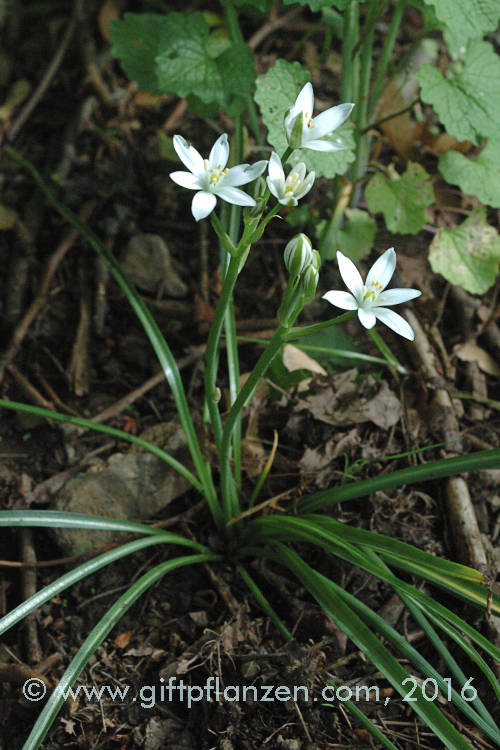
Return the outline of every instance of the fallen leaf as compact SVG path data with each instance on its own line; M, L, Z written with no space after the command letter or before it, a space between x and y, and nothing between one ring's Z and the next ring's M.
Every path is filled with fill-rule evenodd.
M125 648L130 642L132 635L132 630L128 631L125 631L117 635L114 640L114 645L118 648Z
M455 354L461 361L472 362L476 362L479 368L484 372L495 377L500 377L500 368L488 352L478 345L469 342L459 347L455 352Z

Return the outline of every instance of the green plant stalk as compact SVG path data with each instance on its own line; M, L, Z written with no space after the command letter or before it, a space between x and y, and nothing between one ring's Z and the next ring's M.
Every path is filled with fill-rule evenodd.
M301 513L309 513L328 508L340 502L357 499L381 490L425 481L434 480L467 472L493 468L500 468L500 449L491 449L461 456L437 460L426 464L395 471L383 476L355 482L320 492L306 498L299 503L299 509Z
M243 580L251 592L254 598L261 607L266 613L270 619L281 633L285 640L291 640L292 636L290 632L286 627L260 589L243 566L242 564L238 564L237 569Z
M369 99L375 22L381 8L381 3L372 1L367 12L366 25L366 35L360 49L360 69L358 99L358 103L354 111L354 118L357 126L355 135L357 144L355 161L350 171L354 188L351 198L352 205L357 205L361 189L360 179L364 176L368 164L371 139L367 133L363 134L368 120Z
M196 490L203 494L204 488L199 479L180 462L168 453L157 446L122 430L111 427L82 418L75 417L32 405L0 399L0 407L14 411L26 413L71 424L105 434L137 445L159 458L190 482Z
M203 487L203 493L208 503L210 511L216 523L220 523L220 507L210 471L203 458L188 406L184 389L176 361L167 343L149 310L135 289L125 277L118 262L113 255L92 231L82 223L74 213L57 199L33 164L22 157L10 146L6 145L3 149L11 158L28 171L46 198L63 217L78 230L100 256L125 294L132 308L140 321L157 356L171 390L195 469Z
M240 417L242 410L252 397L258 384L265 374L269 366L284 344L284 334L288 329L284 326L279 326L252 371L239 393L229 413L224 426L220 456L221 480L224 516L226 523L241 512L238 498L236 498L236 505L231 506L231 497L234 497L231 487L230 450L232 436L234 427Z
M204 376L206 402L209 413L217 449L220 453L222 434L222 423L218 407L218 400L216 387L218 358L220 338L228 305L231 303L232 294L239 272L240 258L236 255L232 255L225 274L222 288L210 328L206 349L206 364Z
M377 70L371 92L369 101L368 112L369 119L372 120L376 110L380 96L382 91L387 70L393 52L396 39L402 19L407 0L398 0L392 14L391 21L384 42L378 63Z
M319 251L322 264L330 253L330 249L334 244L336 234L343 220L345 210L349 204L352 192L352 184L350 182L340 190L334 211L322 234L319 245ZM339 180L336 180L337 194L339 190Z
M356 55L354 55L354 51L359 39L359 9L358 0L351 0L346 9L344 15L344 30L342 42L342 62L341 85L341 102L358 102L359 62Z
M183 566L204 562L211 562L219 560L220 556L211 553L180 557L161 563L140 578L121 596L92 630L79 649L62 676L57 687L48 700L33 727L28 738L23 746L23 750L38 750L59 711L64 703L64 694L75 682L85 667L90 658L115 625L142 594L163 577L171 571Z
M394 367L400 373L404 368L388 346L384 341L378 332L374 329L369 329L368 333L372 340L375 344L381 353L385 358L387 364Z
M356 315L356 311L349 311L342 314L333 319L315 324L300 327L290 328L286 334L285 338L286 342L295 341L331 327L332 326L350 319Z

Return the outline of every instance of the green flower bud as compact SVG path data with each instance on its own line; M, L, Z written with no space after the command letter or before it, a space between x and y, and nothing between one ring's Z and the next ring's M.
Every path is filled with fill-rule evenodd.
M288 242L284 252L284 259L285 265L292 278L299 276L313 261L313 251L311 243L308 237L304 233L299 233Z
M304 120L302 112L299 112L293 121L291 119L291 107L289 112L284 119L284 125L288 138L289 146L293 149L301 148L302 142L303 120Z
M319 278L319 272L317 268L312 264L306 268L303 274L301 282L301 286L307 302L312 299L313 299L316 294L316 291Z

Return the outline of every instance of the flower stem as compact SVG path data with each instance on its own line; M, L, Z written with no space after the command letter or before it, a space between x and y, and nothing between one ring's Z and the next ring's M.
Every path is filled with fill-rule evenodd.
M391 21L386 35L377 67L377 71L370 96L369 102L368 113L371 120L374 116L383 87L384 81L389 63L394 47L395 41L402 19L403 14L406 4L406 0L398 0L397 4L392 13Z
M226 523L240 513L239 501L232 491L231 486L230 451L231 441L234 428L240 417L242 409L247 405L272 361L278 353L286 339L285 335L288 329L286 326L279 326L265 349L239 393L237 398L232 406L225 423L223 433L220 453L223 513Z
M340 315L333 319L310 325L292 328L287 331L284 337L285 342L297 340L328 328L332 326L350 319L356 315L356 311L349 311Z

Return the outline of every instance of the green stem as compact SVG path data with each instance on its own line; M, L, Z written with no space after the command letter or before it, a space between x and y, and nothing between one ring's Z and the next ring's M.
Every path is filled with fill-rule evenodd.
M385 37L384 43L380 57L378 61L377 71L370 96L368 111L370 119L372 119L377 107L379 98L381 94L389 63L392 55L397 34L399 29L406 4L406 0L398 0L395 8L393 12L389 28Z
M322 262L331 256L331 250L335 243L336 235L344 216L345 209L349 204L352 192L352 183L348 182L341 190L333 213L321 237L319 248L320 257Z
M220 524L220 507L213 483L209 467L204 461L191 417L184 389L176 361L153 316L135 289L124 276L120 265L114 256L92 231L68 208L57 199L33 164L22 157L10 146L6 145L4 149L9 156L28 171L46 198L60 214L66 220L78 230L100 256L125 294L131 306L143 327L157 356L171 390L195 469L204 489L204 493L215 521Z
M354 57L354 50L359 38L359 11L358 0L351 0L345 11L344 20L344 34L342 44L342 63L341 86L341 102L357 102L358 98L357 94L359 71L359 62L356 55Z
M236 504L231 507L229 498L234 497L231 487L230 449L232 436L235 425L239 420L243 409L251 399L257 386L274 358L280 350L285 340L284 335L288 329L284 326L280 326L270 340L268 344L239 393L237 398L232 406L225 423L223 432L220 456L221 464L221 476L223 503L223 511L226 522L240 513L239 502L236 498Z
M204 377L206 402L209 413L217 449L220 453L222 433L222 425L219 410L217 405L218 401L216 386L219 343L227 308L231 302L233 289L238 276L240 260L237 256L231 256L226 272L221 292L210 329L207 343L205 359L206 363Z
M356 311L349 311L342 314L333 319L310 325L292 328L287 331L284 337L285 342L294 341L326 329L332 326L350 319L356 315Z
M385 357L386 361L400 372L403 369L401 364L397 358L393 353L389 347L384 341L378 332L374 329L369 329L368 332L373 341L383 356Z
M243 566L242 564L238 564L237 569L242 578L258 603L276 626L286 640L291 640L293 636L291 634L279 617L261 590L254 581Z

